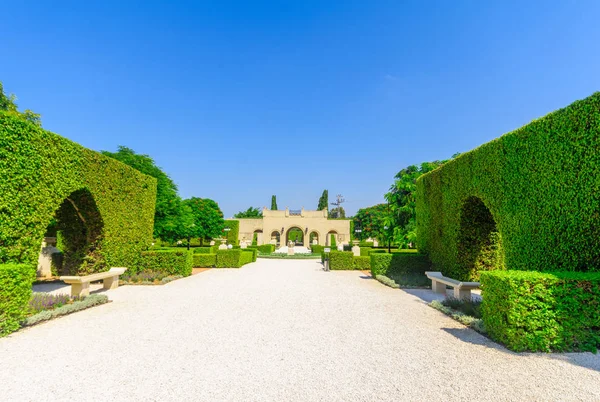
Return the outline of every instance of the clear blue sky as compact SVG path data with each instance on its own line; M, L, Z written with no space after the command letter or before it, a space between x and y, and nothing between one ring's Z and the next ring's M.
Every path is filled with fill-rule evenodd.
M119 144L149 155L175 180L184 198L195 196L216 199L227 216L250 206L269 206L271 194L277 194L279 207L315 209L322 190L345 195L347 213L381 202L397 171L408 165L447 157L473 148L549 112L593 93L600 87L600 67L600 1L362 1L139 1L15 1L2 5L0 78L6 91L17 94L20 106L41 113L44 127L95 150L115 150Z

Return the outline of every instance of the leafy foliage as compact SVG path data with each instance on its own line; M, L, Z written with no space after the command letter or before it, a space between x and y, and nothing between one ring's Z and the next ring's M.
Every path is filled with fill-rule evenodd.
M246 211L241 211L235 214L234 213L234 218L258 218L262 217L262 211L258 208L253 207L249 207Z
M353 257L353 253L349 251L336 251L332 250L329 254L329 266L330 270L350 270L354 269Z
M485 294L482 305L482 313L486 330L492 338L504 344L510 349L516 351L590 351L595 352L600 345L600 316L597 309L600 304L600 273L563 272L547 273L520 271L489 271L481 273L482 290Z
M370 261L370 257L366 256L353 256L353 269L358 270L370 270L371 268Z
M390 188L389 192L384 195L389 204L389 220L385 223L393 229L394 242L402 247L407 247L416 243L416 202L415 198L416 188L416 181L418 177L437 168L447 161L424 162L420 166L412 165L405 168L396 174L394 183Z
M317 210L321 211L325 209L328 209L329 204L328 197L328 190L323 190L323 192L318 202Z
M11 116L28 122L36 125L41 127L41 117L39 114L35 113L28 109L22 112L18 112L18 107L16 103L16 97L14 94L8 95L5 94L2 82L0 82L0 114Z
M115 266L134 267L139 260L140 252L150 246L152 240L153 220L156 192L156 180L113 159L92 151L19 118L0 114L0 171L3 177L11 180L0 180L0 263L17 263L36 264L41 242L50 223L59 220L58 225L65 224L58 232L63 247L80 254L82 265L72 271L92 272ZM69 236L67 226L72 225L67 220L59 221L69 214L73 220L85 220L86 237L83 248L67 244L81 236ZM67 206L65 200L73 207L70 212L62 208Z
M222 232L222 235L226 237L227 239L227 244L238 245L239 233L239 221L235 220L225 220L224 224L225 226L226 227L230 229L228 232Z
M600 151L600 92L590 96L466 153L417 179L417 225L419 250L429 255L436 267L446 275L461 280L468 280L477 276L460 245L465 236L464 211L470 197L478 197L489 211L495 222L498 239L490 241L481 238L474 244L481 244L483 254L500 253L494 258L496 266L514 270L549 271L600 271L600 248L597 243L600 235Z
M191 212L192 223L187 226L186 232L184 238L189 238L193 237L197 238L208 239L219 237L223 230L225 222L223 219L223 214L216 202L210 199L205 199L194 197L183 201L183 205L189 207Z
M390 231L384 228L389 225L390 219L389 220L390 213L386 204L378 204L371 207L359 209L353 218L354 225L355 229L360 228L361 232L354 234L354 237L359 240L365 240L368 238L372 238L384 242L386 242L391 233Z
M192 274L193 258L194 252L182 249L180 250L168 250L146 251L141 253L142 257L138 270L131 270L130 274L147 271L162 272L168 275L175 275L188 276Z
M327 216L331 219L344 219L346 218L346 214L344 208L340 206L334 208L329 211L329 216Z
M153 177L157 180L155 213L154 218L154 237L163 240L170 241L182 238L176 229L182 226L182 220L185 220L185 211L180 211L181 205L181 200L177 192L178 190L176 185L172 180L161 168L156 165L154 161L150 156L136 153L130 148L123 146L119 146L117 152L102 151L102 154L117 160L149 176Z
M0 337L4 336L19 329L21 320L26 316L28 304L32 294L32 283L35 277L35 270L32 265L22 264L0 264Z
M217 257L215 268L239 268L244 265L252 261L252 253L244 252L240 249L232 249L230 250L218 250L216 254L216 259Z
M271 210L276 210L278 209L277 206L276 196L274 195L272 195L271 204Z

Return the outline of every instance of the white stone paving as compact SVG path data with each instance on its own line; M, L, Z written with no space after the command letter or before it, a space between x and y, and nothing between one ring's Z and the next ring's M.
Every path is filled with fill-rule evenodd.
M106 401L369 401L496 400L600 400L600 357L589 353L556 355L512 353L429 307L418 297L423 291L406 292L386 287L358 272L323 272L318 262L307 260L261 260L240 269L214 269L158 287L126 286L107 292L113 302L30 328L0 339L0 401L44 401L67 400Z

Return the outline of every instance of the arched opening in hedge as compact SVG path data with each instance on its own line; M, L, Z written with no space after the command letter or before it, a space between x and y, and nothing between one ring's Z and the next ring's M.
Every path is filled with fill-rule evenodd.
M301 228L297 227L292 227L287 231L286 236L286 244L287 244L291 241L295 243L295 245L304 245L304 233Z
M498 230L494 217L489 209L480 198L472 196L466 199L461 207L460 226L457 248L458 252L458 261L462 274L460 280L478 280L480 271L500 269L504 268L504 259L501 241L501 235Z
M61 251L60 258L53 257L53 275L83 275L103 271L105 267L104 257L101 250L104 224L100 213L93 196L87 189L80 189L67 196L58 208L46 231L46 237L56 237L56 247Z

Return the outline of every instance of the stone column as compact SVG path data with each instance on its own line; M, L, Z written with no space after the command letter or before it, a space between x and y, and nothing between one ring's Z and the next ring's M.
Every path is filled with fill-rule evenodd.
M354 255L355 256L359 257L360 255L360 247L358 246L359 242L358 240L353 240L352 242L353 244L352 251Z

